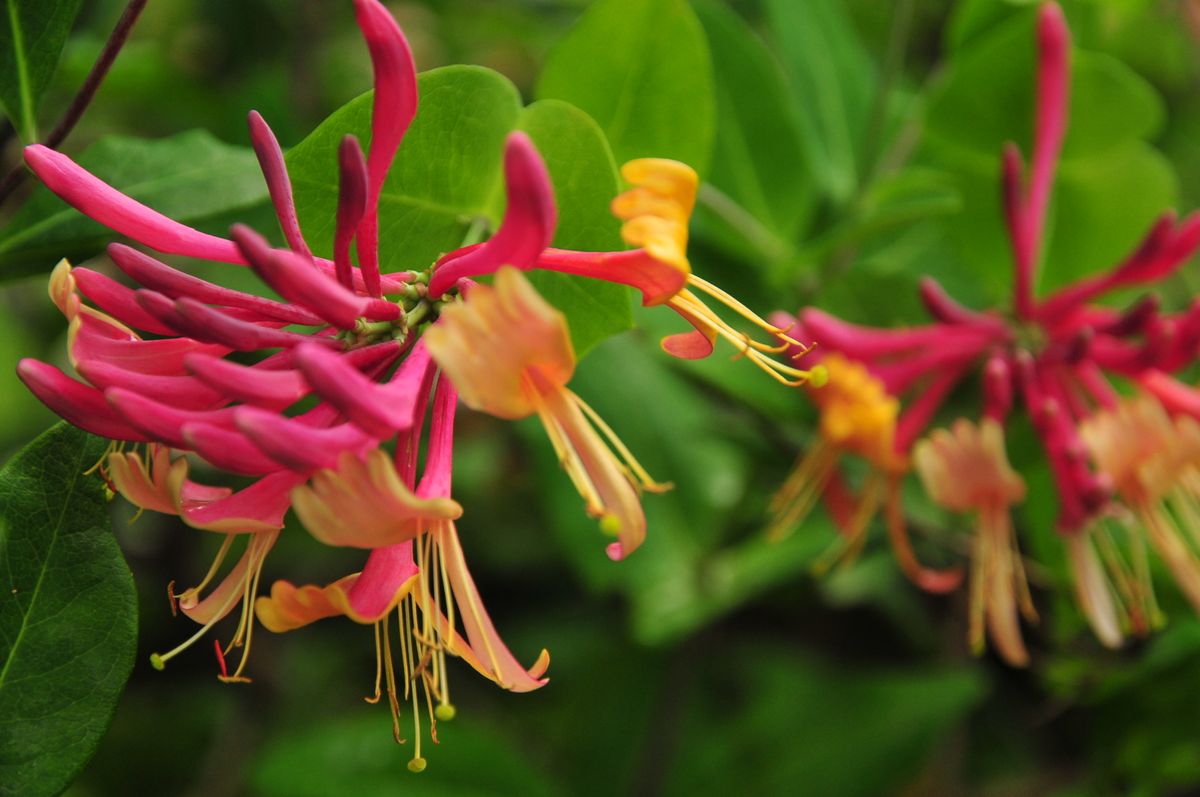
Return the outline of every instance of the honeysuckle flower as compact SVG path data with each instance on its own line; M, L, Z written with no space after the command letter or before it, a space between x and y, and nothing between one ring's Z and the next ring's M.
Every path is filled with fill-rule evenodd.
M340 175L332 261L313 254L300 229L282 151L265 120L251 112L250 134L286 244L278 249L251 228L235 224L228 239L191 229L126 196L55 151L36 145L25 149L26 163L50 189L83 213L154 253L247 266L280 298L266 298L208 282L127 244L111 244L108 256L134 287L92 269L60 263L50 279L50 295L69 323L68 356L78 379L46 363L24 359L18 374L39 398L71 423L114 441L98 468L112 489L140 508L177 515L189 526L226 535L213 564L195 586L171 595L172 605L201 626L184 644L151 658L159 669L242 605L233 639L215 646L222 680L244 681L255 619L281 633L336 614L374 627L378 668L374 700L387 693L398 741L401 699L412 701L417 740L410 768L422 769L418 701L425 700L435 741L436 721L453 715L444 668L447 656L457 656L505 689L525 692L545 684L546 652L525 669L502 643L468 571L455 524L464 510L451 496L453 422L458 396L471 408L508 419L538 414L565 469L603 530L617 538L606 550L614 560L629 555L646 536L639 492L666 488L651 478L603 420L566 386L576 367L565 318L537 294L520 272L548 268L641 287L649 303L665 303L690 320L709 344L722 336L782 382L819 381L819 376L768 358L796 341L767 345L733 330L689 291L704 291L772 333L780 332L715 288L691 276L684 250L696 176L685 165L647 160L625 168L636 188L613 202L635 250L587 253L548 249L558 219L546 169L528 136L511 133L504 152L507 209L503 222L487 242L452 252L423 272L379 273L379 195L390 165L417 108L416 70L402 32L378 0L353 0L375 70L370 149L365 155L354 137L345 137L337 153ZM322 586L277 582L259 597L262 569L290 508L312 535L325 544L366 550L363 570ZM200 464L250 479L239 491L192 481L191 474ZM227 670L226 658L235 647L243 650L236 668ZM495 273L494 285L476 284L469 277ZM421 444L427 414L431 439Z
M978 516L971 578L971 643L978 650L985 626L1000 654L1013 665L1029 660L1020 636L1018 611L1034 618L1007 510L1024 495L1020 481L1008 466L1002 432L1013 409L1027 412L1052 473L1058 498L1057 524L1067 548L1079 604L1101 642L1118 646L1127 632L1144 633L1157 615L1146 564L1144 534L1192 602L1200 609L1200 562L1178 529L1191 529L1195 432L1190 423L1169 416L1196 415L1199 394L1168 376L1194 361L1200 340L1200 303L1174 315L1163 313L1155 296L1142 297L1123 310L1091 303L1114 290L1155 284L1175 272L1200 246L1200 214L1179 221L1166 212L1124 262L1038 298L1032 291L1042 255L1045 220L1066 125L1069 89L1070 38L1060 7L1048 2L1037 11L1037 96L1032 159L1027 170L1016 144L1006 146L1002 161L1005 219L1014 254L1014 296L1011 311L976 312L958 304L930 277L921 281L920 296L933 323L893 331L853 325L812 308L772 318L795 339L815 341L827 365L835 355L855 363L881 386L862 395L887 396L899 406L875 399L895 419L891 452L899 463L913 461L935 503ZM981 421L962 420L918 443L950 393L974 375L981 390ZM814 481L808 493L791 484L780 496L802 495L809 506L821 492L839 493ZM816 453L838 445L823 419L830 409L818 399L823 417ZM1121 399L1113 383L1131 380L1136 398ZM872 507L874 483L870 478L857 506ZM810 481L812 471L792 479Z
M611 210L624 221L621 237L635 249L618 252L580 252L549 247L555 220L552 190L544 165L534 149L523 145L523 139L513 137L505 154L506 185L524 188L520 201L510 198L500 229L488 242L451 252L438 260L429 284L429 296L439 296L462 279L493 273L505 265L549 270L627 285L641 292L644 307L666 305L693 326L693 331L667 336L662 342L663 351L681 359L701 359L712 354L717 337L725 339L756 366L783 384L820 386L827 380L823 368L801 370L771 357L792 347L794 360L809 351L801 343L788 337L785 330L764 320L731 295L693 273L687 256L688 224L694 205L699 180L694 170L679 161L647 157L625 163L620 174L634 187L615 198ZM707 306L699 294L704 294L779 341L763 343L736 329Z
M515 267L503 267L496 273L493 285L471 285L463 302L443 307L440 320L426 333L425 340L432 356L458 388L465 405L508 420L538 415L563 466L585 500L588 513L599 518L601 529L618 538L606 548L611 559L621 559L637 548L645 537L646 524L637 490L661 491L670 487L656 483L588 404L566 387L575 369L575 359L564 317L543 300Z
M935 503L951 511L976 514L976 532L972 546L968 640L976 653L983 651L985 623L998 652L1013 666L1026 666L1029 658L1016 621L1018 608L1030 623L1037 620L1012 525L1010 507L1024 499L1026 489L1024 481L1010 466L1004 446L1003 429L994 418L985 418L977 424L960 417L948 430L938 429L916 444L913 453L915 468L928 493Z

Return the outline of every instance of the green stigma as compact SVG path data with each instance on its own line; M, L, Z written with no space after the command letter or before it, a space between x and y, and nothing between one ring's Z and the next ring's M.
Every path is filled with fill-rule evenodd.
M415 757L407 763L407 767L410 772L417 773L424 771L427 765L426 759L422 757Z
M599 525L602 532L611 536L618 536L622 528L620 519L616 516L611 514L606 514L601 519Z
M151 665L155 670L162 671L165 667L165 661L159 653L152 653L149 658Z
M437 706L434 711L435 717L440 721L451 721L456 715L456 709L452 704L446 703L442 703Z
M809 369L808 385L815 388L819 388L828 383L829 375L828 370L824 365L818 364Z

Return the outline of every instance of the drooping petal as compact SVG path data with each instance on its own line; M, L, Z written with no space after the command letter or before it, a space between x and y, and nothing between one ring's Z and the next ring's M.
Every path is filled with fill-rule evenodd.
M456 529L452 522L444 522L436 531L438 544L453 593L458 615L461 619L470 644L470 651L462 649L457 635L451 636L449 650L467 661L478 671L504 688L516 692L533 691L549 681L543 676L549 665L549 652L543 649L534 664L528 669L521 665L501 639L484 607L481 597L467 567Z
M178 512L185 523L194 528L221 533L244 533L255 534L277 530L283 527L283 519L289 507L290 490L303 478L293 473L282 471L266 475L249 486L220 499L204 503L188 502L186 470L170 472L170 488Z
M320 541L329 545L372 549L405 542L426 531L434 521L456 519L462 515L462 507L448 497L419 498L401 479L389 455L379 448L367 452L365 461L349 453L340 455L336 468L321 470L314 474L309 484L297 486L291 494L292 505L305 528Z
M425 341L430 353L454 384L463 402L474 409L509 419L525 417L535 412L535 406L525 386L525 373L536 370L546 382L561 386L567 383L574 371L575 359L564 316L541 298L516 268L502 268L497 272L493 286L479 285L472 288L465 301L443 307L439 321L425 332Z

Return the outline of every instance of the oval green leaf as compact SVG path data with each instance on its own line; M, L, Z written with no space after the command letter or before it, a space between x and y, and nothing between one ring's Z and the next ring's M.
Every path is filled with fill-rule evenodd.
M81 6L81 0L4 0L4 8L0 18L0 101L22 140L31 144L38 139L36 116L38 103L57 65L68 35Z
M714 139L715 109L712 68L703 29L685 0L597 0L549 54L535 93L539 99L563 99L577 106L594 118L607 135L619 163L641 157L667 157L686 162L704 176L709 164Z
M102 480L83 474L104 454L105 442L61 423L34 441L0 471L0 796L55 795L67 786L91 756L110 720L134 661L137 625L136 597L131 574L111 533Z

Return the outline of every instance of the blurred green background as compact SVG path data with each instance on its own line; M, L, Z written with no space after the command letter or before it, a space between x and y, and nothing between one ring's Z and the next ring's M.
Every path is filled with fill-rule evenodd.
M452 664L456 720L442 725L425 774L411 775L391 739L386 710L360 701L371 692L374 662L370 629L331 620L279 637L260 630L249 669L253 685L222 686L206 643L155 673L146 658L190 634L189 621L170 617L166 582L191 583L205 571L215 542L164 517L117 508L116 530L135 575L141 601L138 662L109 734L70 794L257 795L776 795L1200 794L1200 625L1162 579L1167 629L1118 653L1099 647L1072 606L1053 526L1054 496L1028 432L1015 429L1009 453L1032 487L1018 524L1043 622L1027 631L1034 664L1025 672L965 651L965 596L926 597L904 580L878 532L856 566L816 580L809 570L834 533L819 511L793 538L773 547L761 538L766 502L807 440L813 416L801 396L722 356L698 366L669 362L657 349L658 335L678 329L663 313L637 312L640 328L606 341L584 360L573 388L603 414L655 477L676 483L673 493L645 498L651 536L629 561L612 564L538 427L461 414L455 478L464 548L495 623L522 661L551 649L550 685L530 695L507 694ZM812 303L864 324L919 322L916 280L927 272L977 307L1005 301L1010 273L998 205L999 144L1010 138L1028 147L1032 101L1032 4L999 0L764 0L757 2L646 0L645 32L667 76L641 99L666 111L663 129L609 134L618 158L660 135L694 156L708 184L693 229L693 267L764 312ZM1200 202L1200 5L1182 0L1076 0L1065 5L1077 45L1072 113L1043 284L1050 286L1117 261L1161 209ZM246 147L245 112L261 110L286 148L371 84L370 65L347 3L327 0L176 0L151 3L93 106L64 149L73 155L113 135L155 139L202 127L230 146ZM485 65L511 78L527 99L559 95L587 109L606 76L572 72L570 35L588 2L432 0L388 3L410 39L420 69L458 62ZM17 244L20 216L0 229L0 264L30 277L4 284L0 305L0 444L14 451L54 421L12 375L19 356L64 361L62 320L45 297L45 278L56 259ZM77 88L124 4L87 2L42 107L49 122ZM287 529L267 563L266 579L324 582L358 568L357 555L320 546L297 527ZM273 224L252 169L221 183L225 201L192 217L214 230L245 218L266 232ZM948 562L962 557L969 528L931 509L911 490L922 557ZM1162 297L1169 306L1190 301L1197 280L1190 269ZM2 164L18 163L19 143L9 135ZM3 208L6 220L19 213L20 196Z

